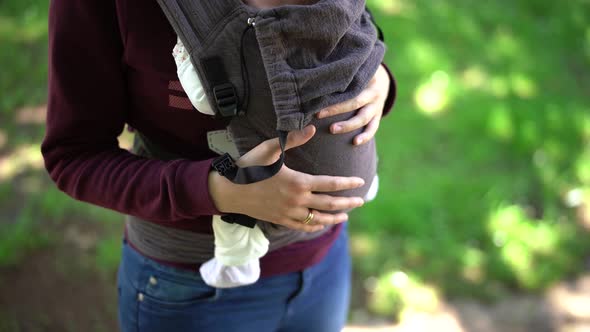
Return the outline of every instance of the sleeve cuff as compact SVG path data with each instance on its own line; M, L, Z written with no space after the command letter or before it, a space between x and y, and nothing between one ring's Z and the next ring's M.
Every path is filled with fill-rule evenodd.
M390 113L393 108L397 95L397 84L395 78L389 68L385 63L383 63L383 67L384 67L390 79L390 84L388 96L385 103L383 111L383 116L385 116Z
M185 166L181 167L178 173L176 186L177 190L177 205L191 217L207 215L218 215L222 214L216 207L209 193L208 180L209 174L213 158L202 161L188 161Z

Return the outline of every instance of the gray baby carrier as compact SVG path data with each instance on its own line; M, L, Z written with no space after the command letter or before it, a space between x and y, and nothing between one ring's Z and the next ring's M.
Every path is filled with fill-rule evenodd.
M200 76L209 101L218 116L229 120L229 129L240 154L244 154L265 140L279 136L282 151L280 159L272 165L237 168L228 154L216 160L214 167L223 175L235 183L245 184L264 180L276 174L284 164L295 170L311 174L346 176L358 176L365 180L366 185L357 189L339 192L338 195L364 197L376 172L376 154L373 140L360 146L353 146L352 140L361 130L341 135L329 135L329 125L335 121L348 119L355 114L347 114L320 120L313 116L325 107L354 98L364 89L382 62L385 49L363 0L320 0L308 5L289 5L268 9L257 9L246 5L240 0L199 1L195 0L157 0L190 55L192 63ZM283 153L287 132L304 128L313 123L317 129L316 135L306 144ZM241 215L228 215L223 220L252 227L257 220Z

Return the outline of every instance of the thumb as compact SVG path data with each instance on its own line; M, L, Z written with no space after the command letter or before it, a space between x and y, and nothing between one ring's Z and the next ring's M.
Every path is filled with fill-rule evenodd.
M235 163L240 167L244 167L256 165L269 165L276 161L280 155L280 147L278 138L274 138L263 142L239 158ZM288 149L303 145L313 137L316 131L315 126L310 125L301 130L289 132L285 148Z
M316 129L313 125L309 125L302 129L303 130L293 131L289 132L287 139L286 145L285 149L287 150L293 148L303 145L309 141L316 133Z

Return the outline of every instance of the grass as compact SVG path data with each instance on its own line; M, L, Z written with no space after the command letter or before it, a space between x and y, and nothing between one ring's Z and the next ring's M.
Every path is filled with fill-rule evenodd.
M564 197L572 190L588 190L590 185L590 99L588 95L590 54L590 12L587 1L573 1L563 4L528 1L504 1L476 4L463 0L436 2L387 0L370 2L388 40L387 61L398 79L399 95L395 111L383 121L379 132L381 191L377 201L358 211L351 222L353 249L361 275L391 281L378 283L377 293L392 292L400 296L390 275L400 272L424 286L434 285L441 295L452 296L465 295L491 299L511 290L542 290L555 282L584 268L589 246L575 216L575 209L565 204ZM375 296L369 296L370 305L379 312L393 314L400 309Z
M398 80L398 97L394 112L383 120L378 136L381 188L378 200L355 212L350 224L355 271L366 284L368 308L382 315L393 316L409 308L429 310L442 298L468 296L490 301L512 291L541 291L557 281L582 271L589 252L588 233L581 228L576 212L582 204L589 204L590 180L590 39L590 0L559 2L524 0L474 3L466 0L429 1L423 0L373 0L368 2L384 31L388 48L386 61ZM39 145L44 129L38 125L24 129L15 120L15 109L44 102L46 90L46 30L48 2L36 0L0 1L0 64L4 70L0 78L0 154L12 156L23 147ZM89 224L120 223L120 218L112 212L75 202L54 188L35 164L35 159L26 157L17 165L24 170L0 181L0 216L7 220L0 224L0 264L17 264L27 250L40 247L60 237L45 236L40 221L59 222L81 216ZM118 263L119 232L113 232L96 245L96 266L110 272ZM31 176L39 181L24 181Z

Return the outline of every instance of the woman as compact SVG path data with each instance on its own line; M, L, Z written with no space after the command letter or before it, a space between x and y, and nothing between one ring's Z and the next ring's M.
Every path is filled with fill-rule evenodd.
M362 205L360 197L332 197L329 192L355 188L363 184L360 179L309 175L294 171L285 166L272 179L248 185L235 185L211 170L211 160L216 156L208 147L208 133L224 128L225 124L194 111L179 86L170 50L176 41L176 36L156 3L136 0L119 0L112 2L93 0L78 1L53 0L50 11L49 92L47 132L42 149L48 171L60 189L77 199L112 209L145 221L136 224L151 226L142 235L143 239L155 234L151 245L139 251L133 248L134 240L126 237L118 279L120 323L123 331L338 331L344 323L347 310L350 278L345 229L339 225L330 230L272 251L261 259L262 278L254 285L228 290L220 290L205 285L199 277L198 264L184 261L181 255L193 249L179 244L178 234L197 237L211 235L211 215L223 213L240 213L311 234L333 224L339 224L347 220L347 214L315 213L313 224L304 224L309 209L327 211L345 210ZM342 133L366 126L365 131L354 139L358 145L372 137L377 129L383 109L389 109L393 102L393 85L385 69L380 68L371 84L358 97L327 109L320 115L325 117L361 109L351 120L332 124L333 133ZM191 158L166 161L142 158L119 148L116 140L126 123L164 144L170 151L183 153ZM261 144L238 161L241 166L268 163L276 159L279 153L278 142L271 140ZM289 134L287 148L302 145L314 135L313 127ZM156 254L179 256L178 260L159 260ZM155 250L153 256L146 253L147 248Z

